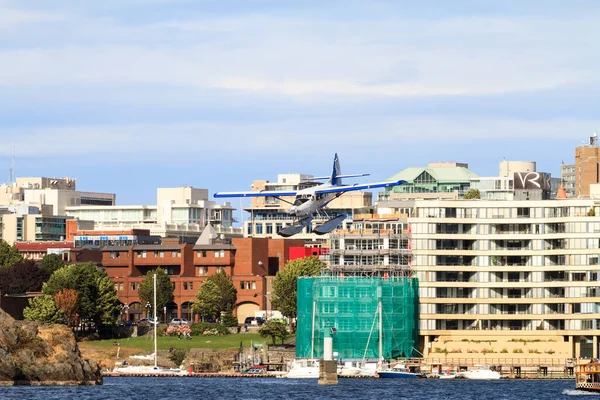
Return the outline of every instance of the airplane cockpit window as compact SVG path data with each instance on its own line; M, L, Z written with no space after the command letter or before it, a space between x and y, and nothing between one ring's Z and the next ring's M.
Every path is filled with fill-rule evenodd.
M304 198L298 197L297 197L293 204L295 206L299 206L303 204L309 200L309 197Z

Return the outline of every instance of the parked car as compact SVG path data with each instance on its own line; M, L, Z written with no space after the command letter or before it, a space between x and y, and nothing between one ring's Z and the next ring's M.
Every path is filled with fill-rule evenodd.
M171 320L170 325L188 325L189 323L189 321L187 319L183 318L175 318Z
M264 318L260 317L247 317L244 322L244 323L248 325L259 326L263 325L266 322Z
M143 325L141 326L153 324L153 319L149 318L143 318L138 321L137 322L138 325Z

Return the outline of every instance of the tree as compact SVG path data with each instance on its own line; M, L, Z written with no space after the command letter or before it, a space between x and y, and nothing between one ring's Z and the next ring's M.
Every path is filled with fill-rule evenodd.
M591 207L590 210L589 210L587 215L590 216L595 216L595 211L594 207Z
M4 240L0 240L0 267L10 267L22 263L24 260L15 245L11 246L6 242Z
M291 318L296 318L297 314L297 281L299 277L306 277L319 275L323 264L316 256L311 256L302 259L298 259L287 262L282 270L277 273L273 282L272 303L273 308L279 310L285 316Z
M32 260L25 260L18 264L10 267L0 268L0 294L22 294L28 292L39 292L42 288L43 283L47 281L50 276L50 274L38 268Z
M48 272L50 275L65 265L64 261L62 259L59 255L53 254L48 254L43 257L43 259L39 262L38 267L42 270Z
M76 311L78 303L78 294L76 290L72 289L63 289L54 295L54 300L57 306L63 314L63 319L67 326L72 327L77 326L78 315Z
M64 323L63 314L57 305L52 296L46 295L39 296L29 299L29 305L24 309L23 313L25 320L44 323Z
M277 340L281 340L281 344L284 344L285 340L290 337L290 334L285 323L280 320L271 320L267 322L259 329L259 333L261 337L269 337L272 339L272 343L275 344Z
M233 315L234 314L230 306L225 312L221 321L224 326L229 327L237 327L238 325L238 321L236 317Z
M206 279L201 285L196 296L197 300L193 304L192 309L194 312L203 316L216 319L220 318L222 312L233 309L237 299L237 291L231 280L223 270Z
M472 199L480 199L481 197L480 191L477 189L470 189L463 197L463 199L467 200Z
M53 296L65 289L72 289L77 291L79 295L78 299L78 303L76 311L81 319L93 321L97 326L114 324L119 313L119 303L116 291L112 282L104 271L98 269L94 263L84 263L67 265L53 273L49 280L43 286L42 293Z
M154 304L154 288L153 277L156 273L157 279L157 307L159 310L172 300L173 296L174 287L168 275L164 270L165 269L159 267L148 273L140 285L138 293L143 305L149 303L152 305Z

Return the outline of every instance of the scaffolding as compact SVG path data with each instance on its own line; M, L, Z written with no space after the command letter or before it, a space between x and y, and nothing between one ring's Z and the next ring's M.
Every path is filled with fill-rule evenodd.
M296 354L297 358L323 358L323 340L326 334L333 333L334 352L340 359L391 359L411 356L417 344L418 332L418 281L414 278L393 276L386 278L379 277L339 276L323 276L308 278L299 278L297 295L298 319Z
M407 231L376 229L355 231L341 230L331 234L330 264L323 271L325 275L342 276L387 277L412 277L412 265L411 234Z

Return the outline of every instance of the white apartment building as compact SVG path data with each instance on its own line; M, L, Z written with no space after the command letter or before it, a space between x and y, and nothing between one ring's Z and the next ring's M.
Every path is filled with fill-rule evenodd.
M233 215L234 209L229 202L218 206L214 201L208 201L208 190L186 186L177 188L157 188L157 205L92 206L70 206L65 209L68 216L82 220L94 221L94 230L100 231L104 230L145 229L150 230L151 235L156 235L164 237L198 238L206 226L210 224L220 233L230 236L241 236L241 229L233 227L234 220Z
M461 200L457 201L431 200L427 201L417 200L410 220L412 266L419 280L420 294L420 330L426 351L437 338L471 334L477 331L490 331L485 335L549 335L572 350L572 357L579 357L584 343L590 343L594 358L598 356L598 337L600 333L600 282L598 261L600 253L600 202L588 199L522 201Z
M25 177L21 178L17 178L14 184L0 186L0 205L25 205L38 207L43 215L60 216L65 216L67 206L91 205L102 205L107 206L114 205L116 200L116 195L111 193L85 192L76 190L76 180L69 178Z

